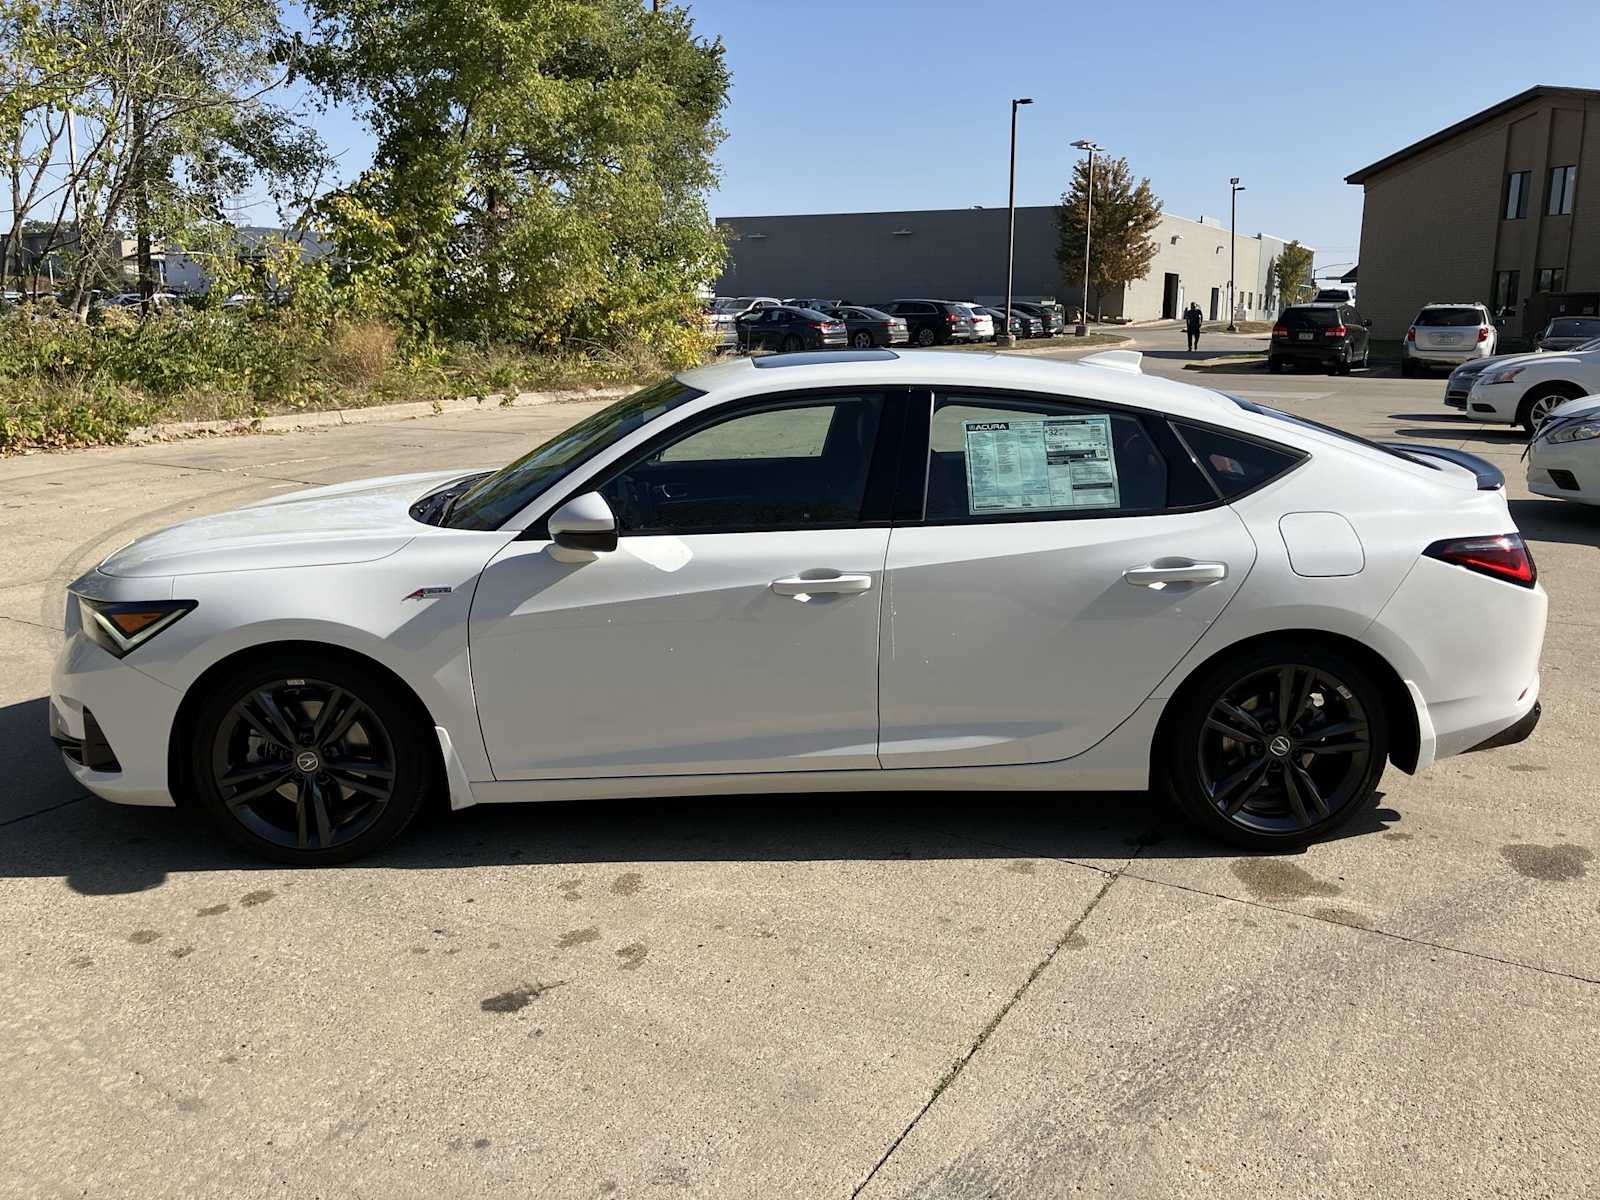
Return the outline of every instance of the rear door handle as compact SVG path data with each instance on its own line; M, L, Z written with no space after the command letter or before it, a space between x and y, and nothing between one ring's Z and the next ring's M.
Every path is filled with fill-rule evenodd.
M775 594L797 598L820 594L850 594L868 592L874 583L870 574L850 574L832 573L810 578L799 575L773 580L770 587Z
M1190 583L1207 584L1225 580L1228 573L1227 564L1219 562L1186 562L1178 564L1158 566L1148 564L1123 571L1123 578L1130 586L1151 587L1173 583Z

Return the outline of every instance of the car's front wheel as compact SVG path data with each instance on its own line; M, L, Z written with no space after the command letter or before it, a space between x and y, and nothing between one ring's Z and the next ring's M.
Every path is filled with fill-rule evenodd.
M1380 690L1360 663L1335 651L1286 643L1264 644L1234 659L1213 663L1178 696L1158 751L1158 771L1180 807L1203 828L1224 840L1255 849L1291 848L1315 840L1344 824L1370 803L1382 775L1388 752L1388 720Z
M398 835L418 813L437 772L428 751L431 730L392 681L366 666L302 654L247 663L214 682L201 699L192 727L190 780L197 805L226 837L256 854L293 865L315 865L349 861L374 851Z

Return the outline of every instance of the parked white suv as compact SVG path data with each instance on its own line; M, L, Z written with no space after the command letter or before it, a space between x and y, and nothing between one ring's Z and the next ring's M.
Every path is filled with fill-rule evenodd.
M1519 424L1532 434L1555 408L1569 400L1600 393L1600 350L1545 353L1516 356L1488 368L1477 377L1467 397L1467 415L1471 419L1488 423Z
M1453 367L1474 358L1490 357L1496 353L1498 334L1488 308L1484 304L1474 303L1427 304L1421 309L1408 330L1402 346L1402 373L1409 376L1429 367Z
M995 340L995 328L993 318L979 306L972 304L964 303L960 306L969 312L973 321L973 333L972 340L976 342L989 342Z

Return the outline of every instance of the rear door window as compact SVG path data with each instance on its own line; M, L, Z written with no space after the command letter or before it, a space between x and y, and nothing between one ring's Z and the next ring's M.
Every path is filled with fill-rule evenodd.
M1125 515L1160 512L1167 506L1169 467L1138 416L1026 396L971 395L954 392L936 394L931 424L925 515L928 521L944 523L1023 519L1056 520L1077 516Z
M1453 327L1478 326L1483 323L1483 316L1479 310L1469 307L1424 308L1419 314L1414 324L1419 327Z
M1299 328L1306 329L1331 327L1339 323L1339 310L1334 306L1320 307L1286 308L1280 319L1280 323L1290 328Z

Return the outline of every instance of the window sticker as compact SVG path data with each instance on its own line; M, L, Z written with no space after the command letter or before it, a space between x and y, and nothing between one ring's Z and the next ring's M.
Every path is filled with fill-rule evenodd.
M1109 415L1075 415L1034 420L963 421L969 509L971 515L1038 510L1120 507L1120 493L1110 435Z

